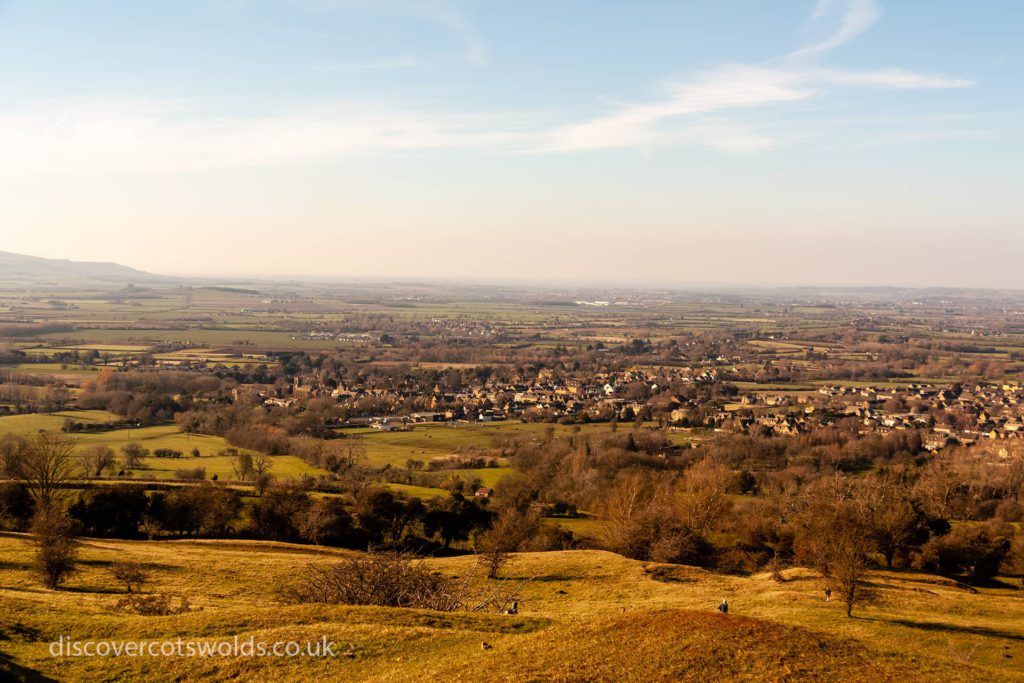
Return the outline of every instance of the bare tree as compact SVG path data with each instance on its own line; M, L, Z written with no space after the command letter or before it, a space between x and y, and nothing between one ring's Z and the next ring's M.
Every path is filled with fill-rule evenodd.
M863 596L863 580L871 565L869 554L876 549L872 534L872 527L863 509L856 501L847 499L841 502L819 502L806 508L801 515L801 527L795 546L798 558L819 571L827 578L835 582L846 606L847 616L852 616L852 609Z
M251 464L252 477L254 482L257 493L262 496L273 479L273 475L269 472L273 466L273 460L266 454L259 453L252 457Z
M36 503L39 510L49 508L55 501L66 493L65 485L74 478L77 467L73 441L62 435L49 432L40 432L28 440L26 445L18 454L13 463L12 473L15 478L23 482ZM12 463L7 463L10 468Z
M273 461L271 457L263 453L259 453L251 458L251 470L258 477L265 475L273 468Z
M90 447L83 452L80 459L82 470L87 478L99 477L106 469L113 467L116 463L115 452L110 447L98 444Z
M122 447L123 463L124 469L129 470L138 469L141 465L141 459L149 454L149 450L144 448L136 442L130 442Z
M491 579L497 578L499 571L512 560L514 552L521 550L530 540L538 535L541 529L541 522L538 512L532 511L522 512L514 508L509 508L500 514L491 528L478 536L475 543L485 568L487 577Z
M870 566L868 554L873 548L865 526L854 519L844 515L837 519L838 523L830 545L828 564L829 572L838 585L840 594L845 603L847 616L851 617L853 608L862 595L862 581Z
M254 462L253 457L249 452L241 451L236 454L232 460L232 470L237 480L245 481L252 477L254 472L253 464Z
M16 479L16 468L23 452L27 447L27 440L23 437L12 434L8 434L0 438L0 475L5 475Z

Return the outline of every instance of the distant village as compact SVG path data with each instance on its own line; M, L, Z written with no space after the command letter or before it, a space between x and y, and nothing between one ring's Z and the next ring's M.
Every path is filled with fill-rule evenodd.
M544 368L531 378L516 376L507 381L489 380L457 387L425 386L412 377L391 387L343 382L335 387L326 387L311 379L296 377L290 386L247 384L237 386L232 393L234 401L283 408L297 407L311 399L332 399L345 407L347 416L338 427L372 427L385 431L413 429L417 423L462 421L607 422L655 421L671 429L704 428L750 434L792 436L837 423L856 424L861 435L911 429L923 433L925 449L937 450L949 445L968 445L984 439L1009 439L1024 436L1024 386L1016 383L982 383L967 385L945 385L925 383L858 385L826 384L814 389L746 386L743 390L720 378L716 368L694 369L684 367L657 370L636 369L566 378Z

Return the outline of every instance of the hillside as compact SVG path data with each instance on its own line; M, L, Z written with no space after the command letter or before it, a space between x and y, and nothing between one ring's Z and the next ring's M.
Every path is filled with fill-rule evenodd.
M0 251L0 280L42 280L46 281L85 280L113 282L151 282L167 280L166 278L111 262L90 262L43 258Z
M25 535L0 535L0 671L32 681L41 676L59 680L198 680L212 678L242 680L491 680L495 681L748 680L1024 680L1024 598L1013 587L987 588L974 592L947 580L916 573L883 571L873 576L873 600L848 620L839 604L822 600L819 579L806 570L790 569L781 585L765 575L732 578L687 567L647 564L596 551L522 554L504 572L509 579L534 578L522 593L520 615L442 613L386 608L278 604L272 587L311 562L325 562L347 551L273 543L180 541L146 542L87 540L83 549L84 569L59 593L42 589L30 572L31 546ZM338 643L342 655L331 660L276 658L235 659L51 658L47 645L62 635L75 639L138 640L189 638L209 640L255 637L259 641L330 639ZM155 569L150 590L187 595L195 611L167 617L120 616L113 609L120 596L104 570L111 561L128 558L147 562ZM472 557L429 560L434 570L458 573L470 568ZM722 616L713 609L724 595L731 601L731 614Z

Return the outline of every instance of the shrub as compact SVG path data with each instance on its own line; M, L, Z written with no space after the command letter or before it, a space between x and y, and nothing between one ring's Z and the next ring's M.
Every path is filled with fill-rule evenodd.
M131 594L118 601L116 609L121 612L146 616L166 616L184 613L191 611L191 607L187 598L183 596L179 599L178 606L174 605L172 597L167 594L155 594L147 595Z
M452 612L460 607L447 600L451 591L447 591L449 580L430 572L414 563L409 556L396 552L371 552L362 556L352 557L331 565L309 565L299 584L285 594L293 602L423 608Z
M206 480L206 471L205 467L197 467L195 468L177 469L175 472L175 477L180 480L193 481Z
M133 593L141 588L148 580L148 573L144 565L136 561L124 560L113 562L108 569L114 579L124 584L128 593Z

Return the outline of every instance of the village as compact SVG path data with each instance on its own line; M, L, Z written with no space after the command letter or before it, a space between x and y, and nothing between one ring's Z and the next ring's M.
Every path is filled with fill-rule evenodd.
M792 436L841 422L857 425L859 434L882 434L904 430L920 431L925 449L936 451L950 445L968 445L984 440L1024 438L1024 385L1014 382L936 384L932 383L823 384L817 389L761 389L747 382L742 390L714 368L696 370L685 368L635 369L573 377L544 368L532 378L489 379L456 387L424 384L411 376L393 386L342 382L332 389L307 378L295 377L291 385L240 384L232 392L233 401L284 409L300 409L311 399L333 399L347 416L336 423L339 428L371 427L384 431L409 430L422 423L524 421L568 424L598 422L655 422L672 430L702 428L765 436Z

